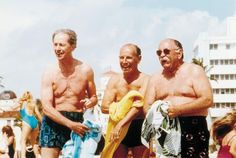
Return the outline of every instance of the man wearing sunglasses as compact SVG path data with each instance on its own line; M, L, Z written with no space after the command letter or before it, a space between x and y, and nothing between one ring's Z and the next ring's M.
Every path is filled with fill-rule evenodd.
M198 157L207 158L208 156L209 136L209 132L207 128L206 116L208 115L208 108L212 106L213 102L213 98L212 91L209 81L202 67L191 63L187 63L183 61L183 49L182 44L178 41L174 39L165 39L160 42L159 47L156 53L163 68L159 73L155 74L151 77L147 88L147 92L145 98L144 112L146 113L152 104L157 100L170 101L170 105L168 109L168 114L171 118L178 117L180 122L181 128L181 157L186 158L194 158Z

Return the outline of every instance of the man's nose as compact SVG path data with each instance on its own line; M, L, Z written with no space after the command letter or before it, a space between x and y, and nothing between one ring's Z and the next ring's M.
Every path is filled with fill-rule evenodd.
M124 58L123 61L123 63L127 63L127 58Z
M55 50L60 50L62 48L58 45L55 45Z

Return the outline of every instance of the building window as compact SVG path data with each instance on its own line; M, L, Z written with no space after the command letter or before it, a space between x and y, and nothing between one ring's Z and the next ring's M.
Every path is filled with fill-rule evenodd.
M230 90L230 94L234 94L235 92L235 90L231 88Z
M225 75L220 74L222 75L220 75L220 80L224 80L225 79Z
M229 75L225 75L225 80L229 80Z
M214 103L214 107L217 108L230 108L235 109L235 107L236 103L234 102L226 102L228 103L222 102L224 103Z
M229 60L225 60L225 65L228 65L229 64Z
M210 44L209 47L210 50L214 49L213 48L213 44Z
M210 50L217 50L218 48L218 44L210 44L209 47Z
M214 65L214 60L210 60L210 65Z
M215 88L217 89L213 89L213 94L236 94L236 88L221 88L223 89Z
M230 80L234 80L234 75L232 74L230 74Z
M226 49L230 49L230 44L226 44Z
M224 60L220 60L220 64L223 65L224 65Z
M217 50L218 48L218 44L210 44L209 47L210 50Z
M218 80L235 80L236 78L236 74L211 74L210 77L215 79Z
M11 125L11 120L7 120L7 125Z

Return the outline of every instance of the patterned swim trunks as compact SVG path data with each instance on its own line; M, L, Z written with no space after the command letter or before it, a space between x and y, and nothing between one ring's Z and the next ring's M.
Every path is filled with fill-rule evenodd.
M208 153L209 143L209 139L210 135L207 126L206 117L204 116L193 116L189 117L180 117L179 119L181 127L181 158L207 158L209 157Z
M58 148L62 149L62 148L66 141L70 139L70 136L71 130L68 128L55 122L48 117L46 116L43 117L40 133L40 138L39 136L41 148L42 147L53 148ZM83 113L73 112L69 112L61 111L60 113L67 118L73 121L78 122L83 122Z

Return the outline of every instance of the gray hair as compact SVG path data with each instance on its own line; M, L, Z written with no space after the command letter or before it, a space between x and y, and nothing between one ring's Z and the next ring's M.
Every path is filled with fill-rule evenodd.
M53 33L52 38L53 41L55 36L55 35L59 33L63 33L68 35L69 36L69 40L68 41L71 45L75 45L76 47L77 41L77 36L75 32L76 31L74 31L70 29L61 29L57 30Z

